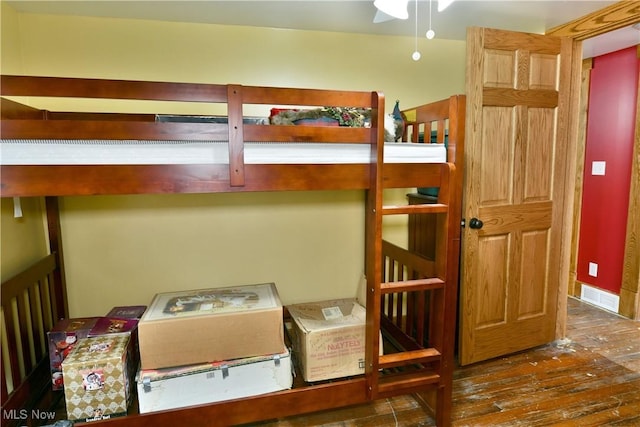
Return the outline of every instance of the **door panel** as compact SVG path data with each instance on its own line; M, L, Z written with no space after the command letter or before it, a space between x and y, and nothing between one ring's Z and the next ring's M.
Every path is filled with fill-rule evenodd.
M463 365L544 344L554 339L560 274L559 251L563 227L564 171L561 166L566 159L566 128L563 132L560 117L566 120L568 104L558 101L566 98L570 85L561 83L570 69L572 51L559 38L489 29L473 28L468 30L467 49L467 128L465 157L464 218L479 218L484 223L481 228L465 227L463 238L463 259L462 266L460 360Z
M479 240L479 246L481 251L485 256L495 260L499 260L499 262L486 265L482 269L478 278L479 291L475 303L478 307L477 326L480 328L484 328L505 323L507 318L503 302L507 296L507 289L505 285L508 281L508 270L504 268L508 262L507 258L509 245L509 235L499 235ZM488 298L489 294L493 297Z
M523 319L543 315L546 307L547 280L545 274L545 257L549 250L548 245L548 233L545 231L533 231L531 232L523 232L522 256L519 264L521 267L519 295L519 302L517 314L517 319ZM542 284L537 287L536 284Z
M511 186L513 169L513 156L511 144L511 138L513 126L513 115L511 109L502 107L487 107L483 115L483 121L486 125L483 129L483 139L492 143L480 147L481 158L479 160L480 164L487 165L479 171L481 181L484 185L480 189L480 205L501 205L508 204L511 199Z
M540 174L540 170L552 170L553 166L553 157L555 137L554 134L554 126L556 122L553 109L533 108L528 108L528 118L527 141L525 155L523 162L524 174L525 181L524 186L523 203L539 201L550 200L552 196L552 191L550 178L553 174Z

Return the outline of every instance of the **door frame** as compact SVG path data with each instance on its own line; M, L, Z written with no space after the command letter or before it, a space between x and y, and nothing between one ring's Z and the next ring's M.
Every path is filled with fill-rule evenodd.
M565 226L573 228L569 234L571 241L566 243L571 244L570 259L570 269L565 286L560 289L558 303L558 318L556 332L557 338L565 337L566 327L567 295L579 292L579 285L576 280L576 266L582 193L582 172L584 168L584 155L586 140L586 104L588 97L589 62L584 65L580 54L578 54L572 64L572 106L573 110L570 114L570 139L576 143L576 155L572 165L567 165L571 172L566 175L567 185L573 186L573 218ZM640 244L640 203L634 195L640 191L640 185L635 184L640 180L640 127L636 127L632 168L628 222L624 256L623 277L623 286L620 293L620 314L631 319L640 320ZM574 52L582 53L582 41L599 35L635 24L640 22L640 3L633 1L621 1L575 20L550 29L544 34L574 39ZM636 112L636 122L640 121L640 105ZM640 56L640 45L637 54Z

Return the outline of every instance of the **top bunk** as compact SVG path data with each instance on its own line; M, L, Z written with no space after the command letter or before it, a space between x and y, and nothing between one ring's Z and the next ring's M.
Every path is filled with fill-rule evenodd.
M385 136L384 95L378 92L343 91L227 85L45 77L5 76L0 81L1 108L0 137L1 197L118 194L189 193L240 191L365 189L371 186L372 165L385 163L382 172L386 187L439 186L440 164L452 158L441 140L434 143L404 143ZM315 111L329 109L335 120L301 120L295 126L285 120L274 120L274 111ZM272 111L270 119L263 112Z

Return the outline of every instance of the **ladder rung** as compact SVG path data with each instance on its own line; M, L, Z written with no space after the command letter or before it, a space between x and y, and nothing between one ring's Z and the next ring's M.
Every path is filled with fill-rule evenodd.
M386 393L393 394L408 393L412 391L417 390L427 385L438 383L440 380L440 375L432 370L424 370L426 371L399 373L401 374L394 374L384 375L380 377L378 385L378 395L388 394Z
M425 278L423 279L418 279L402 281L381 283L380 288L383 294L400 292L417 291L443 288L446 282L439 278Z
M437 350L433 348L427 348L423 349L401 352L382 355L379 358L379 368L389 368L406 365L414 363L425 363L440 359L441 353Z
M430 204L418 204L398 206L394 205L389 205L383 206L382 211L382 215L406 214L429 213L446 213L448 210L448 205L439 203L434 203Z

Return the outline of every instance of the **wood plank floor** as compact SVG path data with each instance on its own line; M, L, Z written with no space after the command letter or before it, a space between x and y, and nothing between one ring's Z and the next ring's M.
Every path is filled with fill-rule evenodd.
M551 425L574 426L640 426L640 322L631 321L570 298L569 302L567 339L528 351L456 369L454 380L454 407L452 421L453 426L547 426ZM407 395L342 409L283 419L259 424L261 426L345 426L371 427L386 426L435 426L434 421L415 396Z

